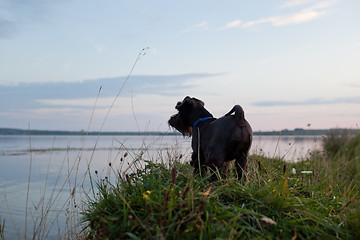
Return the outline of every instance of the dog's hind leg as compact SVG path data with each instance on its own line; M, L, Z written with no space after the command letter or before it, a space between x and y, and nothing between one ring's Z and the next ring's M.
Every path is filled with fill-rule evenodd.
M236 159L235 165L236 167L237 176L240 181L244 174L244 179L246 182L247 178L247 153L241 153L241 155L237 158Z
M224 167L222 166L217 166L213 164L212 164L208 166L210 167L209 168L210 180L213 182L217 180L221 180L221 179L226 177L226 172L224 172Z

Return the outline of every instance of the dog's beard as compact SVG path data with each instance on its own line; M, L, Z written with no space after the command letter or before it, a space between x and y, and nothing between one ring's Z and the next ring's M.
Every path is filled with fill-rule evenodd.
M192 136L192 127L185 123L181 118L179 114L172 115L168 122L169 125L177 130L185 136Z

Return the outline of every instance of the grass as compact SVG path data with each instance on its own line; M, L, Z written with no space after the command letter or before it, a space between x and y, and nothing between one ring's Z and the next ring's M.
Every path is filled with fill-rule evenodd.
M277 158L269 158L259 155L253 155L249 157L248 181L237 181L230 170L230 175L215 182L210 182L208 174L202 177L193 174L189 164L182 162L182 155L175 150L150 161L145 161L146 149L142 151L128 149L134 161L129 164L125 159L128 154L123 155L121 159L126 168L118 168L110 163L105 177L101 177L99 172L88 172L85 177L90 181L92 188L88 189L80 189L82 178L76 183L70 183L70 177L77 174L77 166L68 166L69 175L63 185L60 180L55 184L65 191L67 184L70 191L68 201L59 203L61 209L66 209L67 223L65 231L59 232L59 238L80 239L325 239L360 239L360 207L359 203L360 181L360 135L341 134L327 135L323 139L324 151L313 152L305 162L289 163ZM33 239L47 239L50 230L54 224L51 214L56 206L57 198L55 188L51 190L51 199L45 200L45 193L38 207L39 216L31 214L35 224L29 228L27 236ZM0 220L0 239L5 239L5 231L10 221ZM86 193L85 203L80 204L80 198L74 196L83 190L82 201Z
M178 156L174 154L167 159L158 164L147 161L144 167L137 168L130 174L125 175L113 169L116 174L115 181L93 177L94 186L93 195L89 196L83 212L83 237L91 239L265 239L360 239L360 229L359 183L360 175L360 134L354 137L344 136L335 139L330 136L324 138L324 147L331 141L338 141L340 146L335 153L326 148L324 152L314 152L307 161L295 163L286 163L278 159L255 155L249 157L249 177L247 182L236 180L233 175L215 182L210 182L207 177L193 176L191 167L186 163L181 163Z
M5 220L1 221L1 217L0 219L0 239L3 240L4 238L4 234Z

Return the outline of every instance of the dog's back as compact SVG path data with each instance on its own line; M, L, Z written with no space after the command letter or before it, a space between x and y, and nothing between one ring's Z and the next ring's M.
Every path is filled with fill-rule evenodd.
M221 155L221 159L224 161L229 161L234 159L240 156L240 155L247 154L250 148L252 141L252 131L251 127L244 117L244 112L240 105L235 105L230 111L222 117L213 121L206 126L200 131L204 140L206 138L206 142L201 146L211 155L217 156Z

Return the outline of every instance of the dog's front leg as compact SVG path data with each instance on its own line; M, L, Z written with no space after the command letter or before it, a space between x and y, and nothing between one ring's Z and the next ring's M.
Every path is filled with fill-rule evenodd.
M194 174L198 174L199 172L199 168L198 153L194 151L193 152L191 158L192 159L190 163L190 164L194 169Z
M205 173L206 168L202 162L201 158L202 158L198 153L197 151L193 151L192 156L191 155L192 160L191 160L190 164L194 169L194 174L198 174L203 175L201 174ZM200 156L200 160L199 158Z

